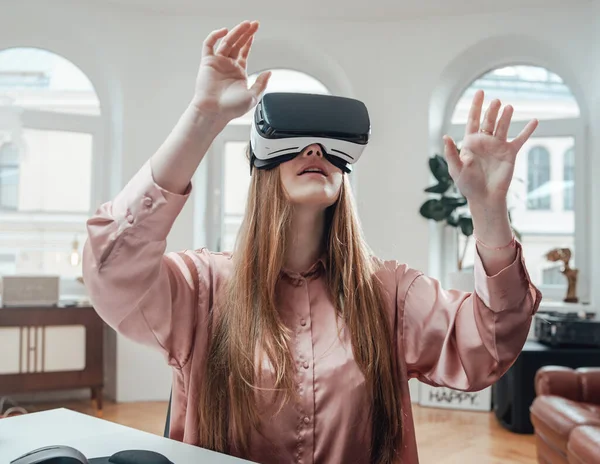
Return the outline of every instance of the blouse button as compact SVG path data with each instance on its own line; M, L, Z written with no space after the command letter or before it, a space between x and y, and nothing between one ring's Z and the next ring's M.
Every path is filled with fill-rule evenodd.
M147 196L144 200L144 205L147 207L151 207L152 205L152 198L148 197Z
M134 218L132 214L128 214L126 218L129 223L132 224L134 222Z
M309 368L309 364L308 362L304 362L303 365L304 368L307 369Z
M311 423L310 422L310 418L307 416L305 416L303 420L305 424Z
M306 326L306 320L304 319L301 320L301 325L304 326Z

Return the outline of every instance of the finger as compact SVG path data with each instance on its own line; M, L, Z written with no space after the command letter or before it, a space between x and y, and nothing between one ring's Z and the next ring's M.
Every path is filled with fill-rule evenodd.
M508 134L509 129L513 112L513 108L511 105L507 105L504 109L502 114L499 120L496 128L495 135L499 140L505 141L507 140Z
M213 31L206 38L203 43L203 48L202 52L203 56L209 56L214 55L214 47L217 41L222 38L227 34L227 28L221 28L221 29Z
M481 111L484 98L484 91L478 90L475 94L473 100L471 108L469 114L466 126L466 135L470 134L474 134L478 132L480 125Z
M216 52L217 54L225 56L229 56L232 48L242 35L247 31L251 24L249 21L244 21L239 24L232 29L223 39L220 44Z
M497 117L501 106L501 102L497 99L494 99L491 103L486 111L483 121L481 125L481 131L490 135L493 135L495 130Z
M539 122L536 118L535 120L530 121L521 132L511 143L515 148L517 152L521 149L524 144L530 137L538 126Z
M242 48L239 55L238 62L240 66L244 69L246 69L247 64L247 60L254 40L254 36L251 36L250 38Z
M260 74L250 89L257 101L261 98L268 84L269 79L271 75L271 71L267 71Z
M246 44L253 36L256 32L258 28L258 22L253 22L250 27L240 38L233 46L229 54L232 59L238 59L240 54L241 50Z
M449 166L450 173L455 172L459 172L462 168L462 163L459 152L455 143L451 137L447 135L443 136L444 144L444 154Z

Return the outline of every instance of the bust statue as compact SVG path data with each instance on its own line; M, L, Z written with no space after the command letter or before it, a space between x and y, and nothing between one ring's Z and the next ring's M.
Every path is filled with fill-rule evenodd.
M578 270L570 267L569 262L571 258L572 254L571 250L568 248L557 248L550 251L546 254L546 258L550 261L555 262L561 261L563 264L561 271L563 275L567 278L568 285L567 294L564 300L565 302L576 303L578 302L578 298L576 292L578 274Z

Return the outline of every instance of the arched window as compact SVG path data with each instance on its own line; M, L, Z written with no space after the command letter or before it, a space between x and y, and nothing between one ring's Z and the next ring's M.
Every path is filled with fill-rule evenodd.
M576 164L583 142L579 105L570 89L558 75L545 68L526 65L510 65L488 71L469 84L456 104L447 132L460 143L474 93L477 89L483 89L486 95L484 109L495 97L515 108L508 139L517 135L531 118L542 120L534 135L523 147L516 160L514 177L508 197L512 223L524 246L524 254L532 280L542 289L545 299L563 300L567 281L546 278L548 269L555 265L545 260L545 254L555 247L568 247L574 251L575 260L580 270L586 269L585 253L577 253L579 237L584 237L585 230L576 230L577 217L583 218L586 213L573 210L573 196L577 188L574 182ZM468 268L473 265L475 253L473 240L466 241L464 235L458 234L458 252L466 251L463 266ZM568 149L572 150L564 158L564 169L563 173L563 155Z
M527 154L527 209L532 210L547 210L551 209L550 181L551 164L549 151L544 146L536 146L531 148Z
M92 178L93 158L101 129L99 100L89 79L77 66L59 55L37 48L15 48L0 51L0 274L35 274L58 275L72 283L81 275L80 255L86 232L85 224L95 200Z
M198 230L204 226L207 233L206 241L212 249L229 251L233 249L239 228L244 214L250 179L249 165L246 156L246 149L249 142L250 126L253 115L253 110L245 115L232 121L220 135L213 145L206 181L208 188L206 205L207 209L206 214L196 212L197 217L208 217L208 224L196 222ZM287 69L271 69L272 73L266 93L275 92L299 92L319 94L330 94L329 90L318 80L303 72ZM249 77L249 85L253 84L257 76L253 75Z
M575 203L574 194L575 168L575 156L573 147L569 147L564 153L563 166L563 180L564 184L563 205L563 209L567 211L573 211Z

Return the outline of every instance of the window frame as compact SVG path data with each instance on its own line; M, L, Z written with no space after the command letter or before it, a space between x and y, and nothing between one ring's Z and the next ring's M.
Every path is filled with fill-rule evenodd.
M576 162L575 157L575 153L572 147L565 151L562 155L562 178L563 182L574 181L575 176ZM569 196L567 196L567 191L563 192L562 205L562 209L565 211L574 211L574 198L575 196L573 191L569 191ZM567 170L570 170L572 179L567 179ZM567 156L570 156L570 162L567 166ZM566 199L569 198L569 201Z
M224 129L214 140L207 154L207 175L206 232L207 247L217 252L232 250L222 250L222 244L224 232L224 221L225 217L224 206L224 197L223 193L225 181L225 171L224 154L226 144L230 142L245 142L249 143L250 137L250 124L229 124Z
M2 191L3 186L3 182L2 178L5 170L15 169L18 178L20 173L20 163L6 164L0 162L0 211L16 211L17 207L8 206L5 202ZM18 188L19 184L18 181L16 186L17 190L17 194L16 192L17 202L18 202L19 197L18 193Z
M550 181L552 170L552 163L551 154L545 146L537 144L531 147L526 154L522 153L527 156L527 182L526 189L528 194L533 191L529 181L531 173L532 164L532 156L539 156L539 153L544 156L547 166L547 173L548 182ZM547 206L543 204L540 198L537 199L535 207L530 207L529 202L526 202L526 209L532 211L553 211L552 196L547 196ZM540 187L540 185L536 185L536 189ZM535 151L539 149L539 152Z
M89 134L92 138L92 169L90 199L90 210L88 214L92 212L94 208L99 202L102 196L101 187L102 176L98 175L104 172L102 160L99 154L103 152L102 133L102 122L101 115L89 115L70 113L63 113L39 110L24 109L22 115L22 125L24 129L82 133ZM49 212L36 211L35 214L52 215L77 215L83 213L74 213L58 210Z
M577 292L581 303L590 303L592 295L590 283L591 273L590 233L592 217L588 214L591 198L591 185L590 172L585 171L588 161L587 141L588 131L581 117L577 118L541 120L535 132L533 137L572 137L574 142L573 146L574 154L574 201L575 229L574 237L575 249L574 257L579 271L579 276ZM456 267L456 230L447 231L442 234L442 275L445 276ZM563 286L537 285L543 295L554 300L562 301L566 293L566 284ZM447 123L447 133L455 140L461 140L464 136L466 124L457 124ZM524 128L528 121L512 121L508 135L509 140L516 137ZM527 156L527 153L521 153L517 156Z
M78 237L86 234L86 222L101 200L103 193L104 166L101 154L104 148L102 115L90 115L71 113L63 113L50 111L30 109L21 109L20 115L23 129L69 132L89 134L92 138L92 167L90 191L90 210L83 212L57 211L24 211L0 209L0 222L2 229L8 232L16 230L29 229L33 230L41 224L45 230L54 231L71 231ZM84 288L74 284L72 278L60 274L61 295L66 293L81 296L86 293Z

